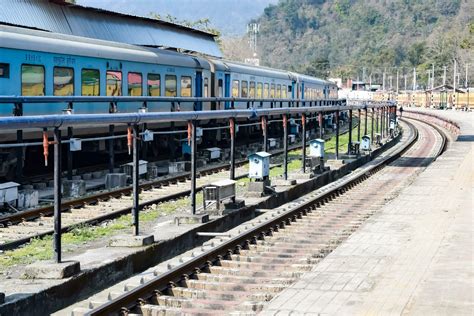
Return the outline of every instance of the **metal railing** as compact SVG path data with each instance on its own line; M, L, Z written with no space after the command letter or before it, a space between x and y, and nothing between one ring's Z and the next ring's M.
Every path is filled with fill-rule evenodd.
M128 125L127 138L129 149L132 149L133 163L132 183L133 189L133 218L134 234L139 235L139 145L143 140L138 128L143 124L166 122L187 122L188 126L187 132L191 150L191 207L194 215L196 211L196 168L197 154L196 127L201 120L221 120L227 122L230 133L230 179L235 179L235 143L236 133L235 128L237 118L245 127L245 120L253 121L260 119L262 127L264 150L267 151L267 117L280 116L274 123L283 122L284 169L283 176L287 180L288 170L288 124L290 116L301 120L303 140L302 161L306 158L306 122L311 119L319 121L320 137L322 137L322 113L334 111L336 119L336 160L339 154L339 112L349 110L349 143L352 143L352 111L357 110L360 118L361 110L365 110L365 133L367 133L367 109L372 107L372 122L374 118L374 109L380 113L381 129L384 121L388 132L389 115L395 115L395 103L391 101L359 101L349 104L344 100L265 99L229 98L181 98L159 97L96 97L78 96L62 97L44 96L38 97L0 96L0 104L14 104L17 116L0 118L0 131L17 130L18 136L22 130L29 129L54 130L54 142L49 142L47 136L43 140L43 146L54 145L54 213L55 222L54 247L56 261L61 263L61 149L61 129L68 128L68 138L72 138L72 127ZM73 114L74 104L79 103L92 103L98 102L114 104L125 102L140 102L143 106L133 113ZM149 102L193 103L195 109L204 102L219 104L230 103L230 109L222 110L157 112L147 112L146 109ZM64 115L22 116L23 103L64 103L67 107ZM235 109L236 103L239 107L244 102L248 109ZM270 103L270 108L259 108L264 104ZM112 127L110 137L115 138ZM360 123L357 137L360 139ZM305 173L305 162L301 170ZM18 143L23 140L19 136Z

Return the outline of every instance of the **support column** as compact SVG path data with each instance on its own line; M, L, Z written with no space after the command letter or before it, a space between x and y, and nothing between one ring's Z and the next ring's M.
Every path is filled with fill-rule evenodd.
M230 118L229 122L230 126L230 134L231 142L230 147L231 145L230 152L230 179L233 180L235 179L235 120L234 118Z
M268 152L268 141L267 124L267 118L264 116L262 116L261 119L261 124L264 141L263 139L263 143L264 142L263 146L263 150L264 152Z
M335 159L338 160L339 158L339 111L336 111L336 138Z
M197 152L196 147L196 121L191 121L187 124L191 124L191 204L192 214L195 215L196 213L196 156Z
M348 156L350 154L350 150L352 142L352 121L353 115L352 110L353 109L349 110L349 131L348 148L347 152Z
M388 138L389 135L389 121L390 111L389 107L387 107L386 112L386 118L385 116L386 122L386 134Z
M303 133L302 142L302 172L305 173L305 169L306 153L306 114L302 114L302 135Z
M73 160L73 153L70 149L70 146L67 146L67 178L68 180L72 180ZM72 127L68 127L67 132L68 130L68 134L67 136L70 141L72 137L73 139L73 129Z
M54 199L54 236L53 240L54 244L53 246L55 254L55 259L56 263L61 263L61 132L58 128L54 128L54 173L53 177L54 185L54 193L53 191Z
M109 172L112 173L115 165L114 145L114 139L109 139L108 143L109 163ZM114 125L109 125L109 136L113 137L114 135Z
M361 109L358 109L358 117L359 123L358 121L357 137L357 138L360 143L360 125L362 124L361 115Z
M364 135L367 135L368 131L368 111L367 106L364 110L365 119L364 123L365 121L364 130Z
M284 180L287 180L288 178L288 119L287 114L283 114L283 129L284 135L283 133L284 151L284 164L283 162L284 168Z
M322 112L319 112L318 116L319 126L319 138L322 139L323 139L323 123Z
M384 131L384 109L386 108L382 107L380 113L380 130L381 136L383 139L385 134Z
M133 217L134 235L137 236L139 235L139 149L139 145L138 141L139 137L139 128L136 123L133 127L133 172L132 176L133 188L133 204L132 211Z
M371 141L373 144L374 140L374 120L375 110L376 109L372 108L371 121Z
M16 167L16 178L17 180L22 178L23 176L23 154L24 148L19 146L16 150L16 156L17 160ZM17 144L23 143L23 131L21 130L17 130L16 135L17 133Z
M380 108L377 108L376 111L376 131L378 134L380 130L379 127L379 116Z

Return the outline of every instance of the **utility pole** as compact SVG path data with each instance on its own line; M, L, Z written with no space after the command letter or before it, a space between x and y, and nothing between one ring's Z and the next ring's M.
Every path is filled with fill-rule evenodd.
M453 103L453 108L456 108L456 82L457 66L457 62L455 58L454 57L454 62L453 79L453 99L452 97Z
M428 90L430 86L431 78L431 70L427 70L426 72L428 76L426 87L426 90Z
M416 89L416 78L417 80L416 75L416 67L414 67L413 70L413 91L417 90Z
M385 70L384 68L383 77L383 86L382 90L385 91Z
M443 87L446 83L446 78L447 70L447 66L443 66L444 71L443 74Z
M407 74L404 74L404 89L406 93L407 90Z
M396 80L396 92L398 95L399 91L399 70L397 67Z
M433 62L432 67L432 76L431 87L432 91L434 89L435 73L435 68L434 68L435 66Z
M468 68L469 64L467 63L466 62L465 77L465 85L467 93L467 109L469 109L469 95L470 91L469 93L468 75Z

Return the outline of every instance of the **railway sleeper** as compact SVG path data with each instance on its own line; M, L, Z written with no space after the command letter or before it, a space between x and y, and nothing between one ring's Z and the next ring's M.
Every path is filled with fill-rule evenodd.
M265 277L261 276L256 277L254 276L250 276L234 275L224 274L204 273L200 273L196 275L197 279L212 282L216 282L220 281L227 282L236 281L244 283L269 283L284 284L288 285L293 283L297 279L290 277L275 277L275 273L268 273Z

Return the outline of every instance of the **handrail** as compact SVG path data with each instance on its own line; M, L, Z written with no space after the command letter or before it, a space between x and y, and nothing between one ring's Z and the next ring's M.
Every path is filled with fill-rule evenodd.
M262 116L302 114L372 108L387 107L395 106L395 102L387 102L365 101L347 105L345 99L327 101L319 100L322 102L334 104L325 106L309 106L313 101L297 99L255 99L233 98L180 98L158 97L98 97L76 96L61 97L51 96L22 97L14 96L0 96L0 103L14 103L18 104L29 103L96 102L152 102L156 101L163 102L207 102L212 101L221 102L230 101L239 102L243 101L250 102L270 101L281 102L288 102L288 104L305 104L305 106L297 107L265 108L255 108L236 110L236 109L204 111L160 112L148 112L138 111L134 113L73 114L66 112L67 114L29 116L3 117L0 121L0 129L4 130L9 129L48 128L57 128L71 126L123 124L134 124L165 122L174 122L195 121L215 119L244 118L250 119Z

